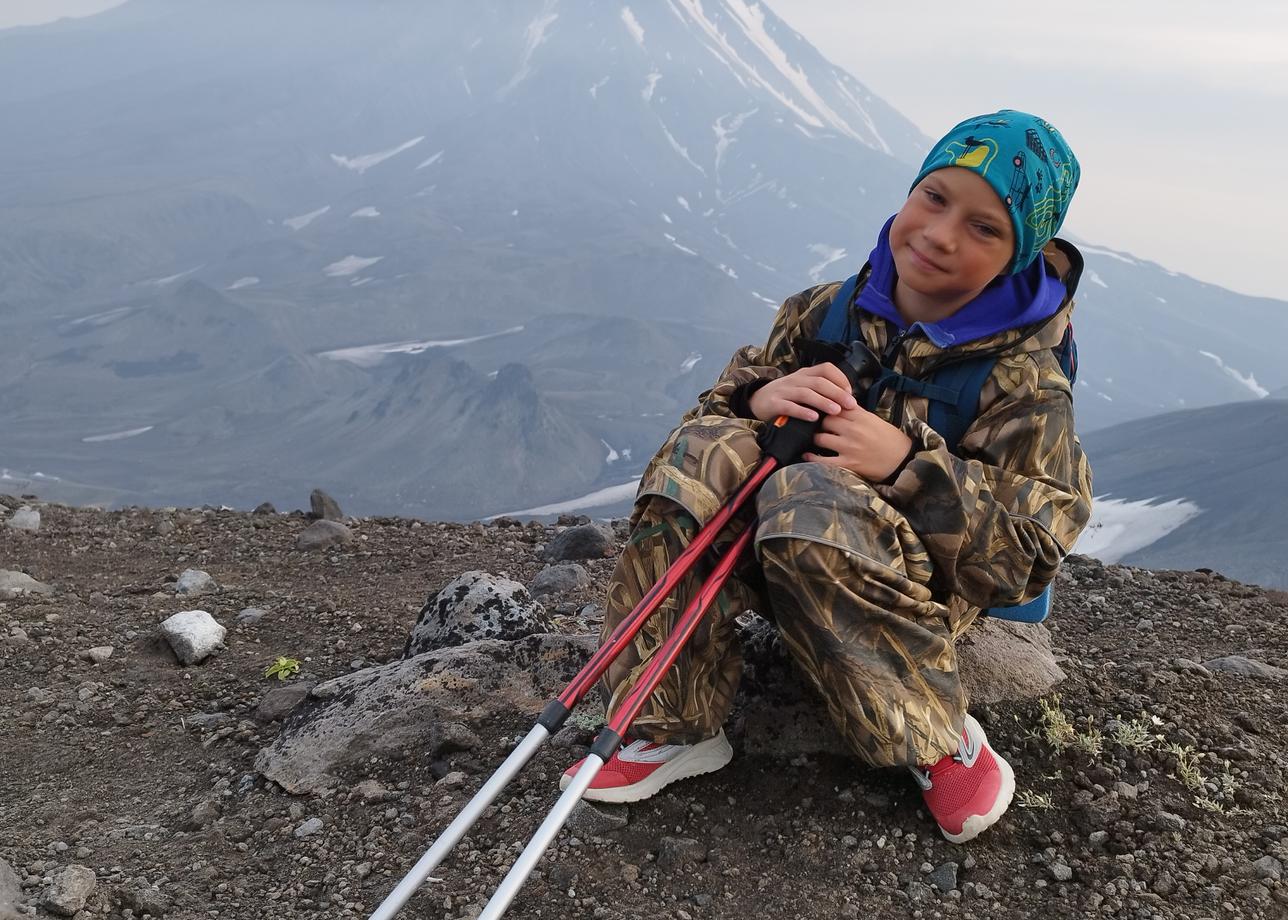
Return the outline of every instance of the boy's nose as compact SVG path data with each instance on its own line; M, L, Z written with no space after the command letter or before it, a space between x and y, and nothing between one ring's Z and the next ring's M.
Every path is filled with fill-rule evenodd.
M947 252L951 251L953 247L954 237L952 230L944 221L932 221L923 227L923 235L926 240L938 249Z

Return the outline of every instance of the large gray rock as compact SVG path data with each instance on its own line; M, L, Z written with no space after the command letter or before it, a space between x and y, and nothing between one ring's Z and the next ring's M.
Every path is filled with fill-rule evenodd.
M583 566L574 563L549 565L537 574L529 585L529 591L533 597L564 594L590 585L590 575Z
M553 631L553 626L542 605L534 600L522 584L481 571L467 571L450 582L426 602L407 641L402 657L408 658L433 650L482 639L514 640L532 634Z
M344 516L337 501L328 494L320 489L314 489L310 495L310 516L317 519L339 522L344 522Z
M81 865L71 865L57 874L42 899L43 906L50 911L61 916L71 917L84 908L86 902L93 891L97 881L96 874L90 869Z
M23 506L14 512L6 523L7 528L16 530L33 532L40 530L41 518L40 512L27 506Z
M752 617L739 627L746 667L742 686L735 704L735 720L741 728L743 751L778 756L794 756L804 753L849 753L829 718L823 702L795 668L774 627L759 617ZM982 618L957 642L959 671L971 705L1040 697L1065 678L1052 653L1046 627Z
M611 529L599 524L589 523L571 527L557 534L550 542L545 551L546 559L555 562L582 559L592 559L603 558L613 555L615 551L614 535Z
M21 910L24 902L20 878L7 861L0 859L0 920L18 920L24 916Z
M324 549L331 546L345 544L352 541L354 533L345 525L331 520L317 520L298 535L295 545L296 549L306 551Z
M594 636L533 635L514 642L483 640L361 670L316 685L303 705L294 712L272 744L261 750L254 768L292 793L307 793L323 787L342 769L360 766L371 757L432 759L452 750L465 749L479 743L471 730L499 713L534 715L573 678L596 648Z
M49 595L53 594L53 588L36 580L22 572L0 570L0 600L11 600L21 595L32 594Z
M1288 678L1288 670L1254 659L1238 655L1233 655L1213 659L1203 662L1203 666L1210 670L1223 671L1241 676L1265 679L1279 679Z
M199 663L222 646L227 631L205 610L191 610L174 614L161 623L161 632L182 664L189 665Z

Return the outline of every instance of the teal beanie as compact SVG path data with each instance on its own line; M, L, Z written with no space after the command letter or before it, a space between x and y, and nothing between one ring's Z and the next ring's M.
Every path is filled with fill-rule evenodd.
M932 147L909 191L931 172L955 165L973 170L990 184L1009 211L1016 238L1015 253L1008 273L1015 274L1027 269L1062 224L1080 177L1080 168L1074 154L1055 127L1037 116L1013 110L1002 110L992 114L973 117L958 124Z

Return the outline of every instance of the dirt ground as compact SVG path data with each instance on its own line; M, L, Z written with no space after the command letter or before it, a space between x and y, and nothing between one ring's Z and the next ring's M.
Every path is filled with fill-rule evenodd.
M294 797L254 773L254 759L282 724L255 718L262 699L284 683L263 676L278 655L301 661L296 681L324 679L397 657L424 599L461 572L478 568L526 583L545 565L538 555L554 526L439 524L400 519L354 520L355 541L317 553L293 550L305 516L205 510L80 510L34 502L43 517L38 533L0 528L0 569L21 570L54 590L0 602L0 849L35 916L57 916L36 905L69 865L94 872L94 888L78 917L277 918L366 917L532 723L533 713L503 713L476 728L480 744L442 758L371 761L322 794ZM728 769L672 787L651 801L609 810L604 827L565 830L508 914L516 918L880 917L971 918L1288 918L1285 722L1288 717L1288 680L1230 672L1202 662L1233 655L1288 668L1288 597L1202 572L1145 572L1072 556L1061 575L1051 629L1067 678L1056 697L973 710L1019 778L1018 800L997 827L965 847L941 839L906 773L871 771L846 758L737 756ZM583 751L575 744L546 748L406 909L406 917L473 917L551 803L557 774ZM225 650L197 666L181 667L157 630L167 615L199 607L228 627ZM561 629L585 631L613 561L584 561L593 585L547 602ZM207 571L221 590L195 598L175 597L174 579L188 567ZM87 651L109 645L111 657L94 664ZM238 619L246 607L264 611L260 620Z

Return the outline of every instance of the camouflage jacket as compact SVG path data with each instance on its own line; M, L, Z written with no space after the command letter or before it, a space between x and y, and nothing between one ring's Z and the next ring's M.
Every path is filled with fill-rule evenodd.
M961 614L963 606L980 608L1019 603L1037 596L1055 576L1058 566L1090 519L1092 473L1075 432L1071 387L1052 350L1060 341L1069 322L1083 258L1071 244L1056 240L1043 251L1050 270L1057 273L1069 291L1059 311L1048 320L944 350L922 336L910 337L898 346L892 369L914 378L926 375L944 356L997 351L1000 358L982 390L977 418L960 440L956 456L927 422L927 399L886 391L875 411L913 438L915 453L890 485L874 484L876 491L907 518L926 546L934 564L931 591ZM702 393L684 424L705 415L736 417L732 401L742 385L784 375L801 367L797 343L816 334L841 283L815 286L787 299L780 308L764 346L739 348L713 387ZM873 352L882 355L897 330L886 320L858 310L856 323ZM656 465L667 461L659 452L640 486L646 492Z

